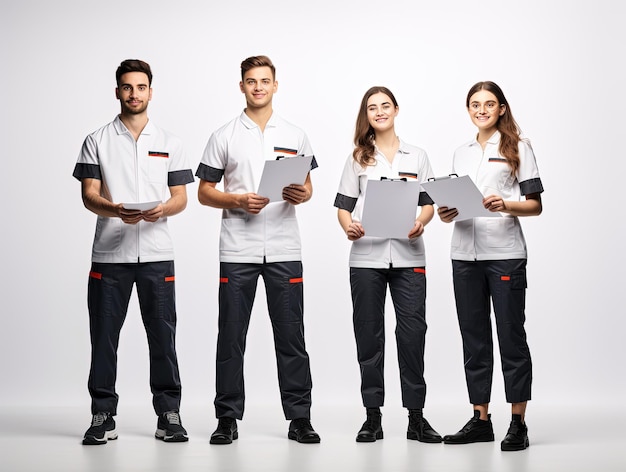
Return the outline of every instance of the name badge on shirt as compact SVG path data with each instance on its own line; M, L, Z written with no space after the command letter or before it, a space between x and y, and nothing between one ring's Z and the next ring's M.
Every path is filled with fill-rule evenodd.
M149 151L148 153L149 157L156 157L165 158L169 158L169 153L165 152L157 151Z

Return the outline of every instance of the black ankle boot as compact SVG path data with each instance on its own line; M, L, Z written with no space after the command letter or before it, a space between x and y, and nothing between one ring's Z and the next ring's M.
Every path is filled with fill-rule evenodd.
M488 415L488 420L480 420L480 413L478 410L474 410L474 417L465 424L461 430L454 434L444 436L443 441L446 444L465 444L479 442L487 442L494 441L493 427L491 421L491 415Z
M526 424L522 422L521 415L513 414L509 428L505 437L501 443L501 451L516 451L523 450L529 447L528 430Z
M379 408L367 408L366 412L367 414L367 418L357 435L356 440L358 442L374 442L379 439L383 439L383 433L381 423L382 415Z
M409 411L409 423L407 431L407 439L416 440L426 443L439 443L442 441L442 437L437 433L423 416L422 411L423 410L411 409Z

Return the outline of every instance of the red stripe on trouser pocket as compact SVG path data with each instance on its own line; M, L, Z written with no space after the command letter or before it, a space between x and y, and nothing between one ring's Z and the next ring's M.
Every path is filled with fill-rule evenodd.
M426 274L426 270L422 268L413 268L414 272L419 273Z
M228 283L228 278L226 277L220 277L219 282L222 283Z
M499 278L503 281L510 281L511 279L511 277L509 276L504 276L504 275Z
M303 278L301 277L299 278L293 278L289 279L289 283L293 284L297 283L301 283L303 282Z
M91 271L90 270L89 275L90 278L99 279L99 280L102 279L102 274L97 272Z
M175 280L175 276L169 276L165 277L165 282L174 282Z

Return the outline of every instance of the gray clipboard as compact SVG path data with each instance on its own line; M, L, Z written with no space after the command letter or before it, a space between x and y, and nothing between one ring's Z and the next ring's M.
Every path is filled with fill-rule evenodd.
M460 221L478 217L501 217L502 215L498 212L492 212L483 207L482 201L484 197L469 176L465 175L457 178L454 174L449 176L431 179L421 184L423 188L437 205L439 207L456 208L459 214L453 221Z

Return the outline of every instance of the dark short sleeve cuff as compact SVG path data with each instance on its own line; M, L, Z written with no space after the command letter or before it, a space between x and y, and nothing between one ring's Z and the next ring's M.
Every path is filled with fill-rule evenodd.
M544 191L541 180L540 178L535 178L520 182L520 190L522 195L526 195L538 193L542 193Z
M419 206L430 205L434 205L434 202L430 196L425 192L420 192L419 197L418 204Z
M200 163L197 170L195 175L201 179L210 182L220 182L222 178L224 173L224 169L219 169L208 166L206 164Z
M357 202L357 198L350 197L337 193L334 204L335 207L345 210L351 213L355 207Z
M102 180L100 166L95 164L77 163L74 168L73 175L76 179L81 180L85 178L91 178L95 179Z
M311 163L311 167L310 170L312 170L318 167L318 164L314 156L313 155Z
M186 169L182 170L172 171L168 173L168 186L172 187L173 186L185 185L189 183L194 182L194 177L192 173L191 169Z

